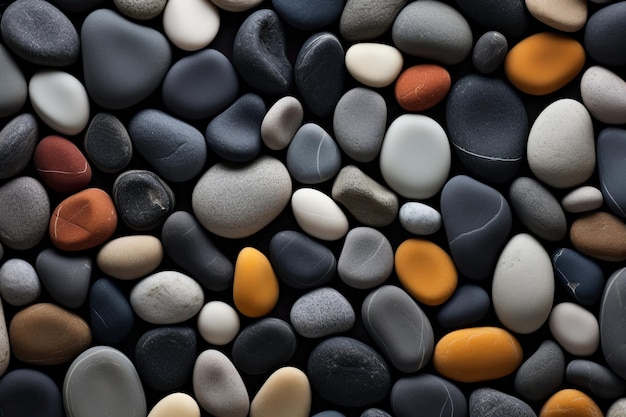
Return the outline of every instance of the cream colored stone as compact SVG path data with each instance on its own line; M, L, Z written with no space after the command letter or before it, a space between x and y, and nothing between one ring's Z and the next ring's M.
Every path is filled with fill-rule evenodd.
M598 209L603 205L603 194L599 189L593 186L582 186L571 191L561 200L561 204L564 210L571 213L579 213L591 211Z
M307 376L300 370L294 367L283 367L272 373L259 390L251 403L250 412L250 417L308 417L310 412L311 402L311 389Z
M153 407L147 417L200 417L201 413L198 405L194 398L187 394L179 392L170 394L163 398Z
M319 239L330 241L336 240L341 238L347 234L349 226L347 218L339 206L328 196L322 192L312 188L302 188L293 193L291 201L291 206L298 225L308 234Z
M163 13L163 28L166 35L171 42L178 47L186 51L195 51L203 48L210 44L216 36L220 27L220 16L217 8L210 0L169 0Z
M358 81L368 86L378 88L386 87L395 81L402 69L403 65L403 56L399 50L391 46L378 43L358 43L353 45L346 51L345 58L345 64L349 74Z
M98 267L106 274L117 279L130 280L136 279L147 275L154 271L159 265L163 258L163 248L160 240L153 236L147 235L132 235L121 237L110 241L101 248L96 258Z
M587 0L526 0L526 6L531 15L543 23L558 30L566 32L575 32L581 29L585 24L587 20Z
M580 88L582 99L584 104L594 118L602 122L610 124L622 124L626 123L626 81L612 71L600 66L592 66L585 71L581 79Z

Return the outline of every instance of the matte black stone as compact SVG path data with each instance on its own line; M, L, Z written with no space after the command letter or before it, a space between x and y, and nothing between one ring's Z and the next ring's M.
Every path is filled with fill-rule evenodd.
M421 415L430 416L435 416L444 415L452 417L466 417L467 413L467 402L463 394L458 387L446 380L435 375L425 373L414 376L403 377L397 380L393 386L390 397L391 406L395 417L414 417L417 409Z
M491 30L499 31L509 37L515 38L521 36L526 30L531 19L529 14L526 8L524 0L483 0L479 1L471 0L455 0L461 12L469 19Z
M51 0L51 2L61 9L71 12L84 12L95 8L104 2L104 0Z
M92 270L92 261L90 257L86 256L75 256L62 254L51 248L48 248L39 253L36 260L36 270L40 280L48 292L57 302L66 307L72 308L76 308L82 305L86 299L88 294Z
M39 132L37 121L33 115L26 113L17 116L8 122L0 131L0 180L14 177L24 170L30 161L39 138L38 137Z
M597 162L600 184L605 203L614 214L622 218L626 218L626 179L623 174L624 161L626 157L626 129L609 127L602 130L597 138L596 147Z
M620 268L611 275L606 284L600 306L599 318L601 347L603 354L610 369L622 378L626 379L626 349L622 348L626 345L626 304L622 303L626 296L626 268Z
M585 50L591 58L601 64L609 66L620 66L626 64L626 56L623 49L626 39L626 26L623 24L626 19L626 3L622 2L616 2L613 4L606 5L589 17L586 24L584 34L584 44Z
M533 354L524 361L516 373L514 381L514 387L517 394L526 399L532 401L539 401L544 400L557 391L561 385L563 381L565 373L565 358L563 352L557 343L551 340L545 340Z
M452 296L440 309L437 315L437 322L442 326L448 328L460 328L475 323L483 318L488 312L490 305L490 299L488 293L481 287L474 285L467 284L458 287Z
M502 65L508 51L508 43L506 37L498 31L490 31L483 34L475 43L472 56L472 61L475 68L480 72L485 74L494 72L496 70Z
M577 386L601 398L608 399L616 399L622 397L626 390L626 382L615 374L611 370L600 364L589 360L581 359L577 359L570 361L566 368L566 381L573 385Z
M523 401L515 397L491 388L480 388L473 391L469 398L469 417L536 417L535 413L531 407Z
M344 0L272 0L272 5L278 14L290 25L298 29L306 31L320 29L334 22L342 13L344 6Z
M556 250L552 256L552 262L556 277L566 291L580 303L586 305L593 305L599 301L602 296L605 282L603 272L599 265L591 259L569 248L561 248Z
M101 343L109 345L114 345L123 341L131 332L135 321L133 311L128 300L124 294L111 280L104 278L99 278L91 287L89 294L90 327L95 340Z
M64 417L62 394L55 382L47 375L40 371L29 369L16 369L3 376L0 380L0 414L4 417Z
M341 167L341 153L337 144L327 132L320 126L314 123L306 123L298 129L289 145L287 152L286 163L288 169L293 179L304 184L317 184L328 180L334 177Z
M111 114L107 113L98 113L92 119L85 133L84 146L85 152L91 163L101 171L108 173L115 173L120 171L130 163L133 153L133 149L131 139L125 126L118 118Z

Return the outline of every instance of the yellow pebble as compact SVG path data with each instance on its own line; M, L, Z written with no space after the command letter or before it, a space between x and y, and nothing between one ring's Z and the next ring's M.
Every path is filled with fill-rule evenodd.
M250 247L246 247L240 251L236 261L235 267L233 289L233 297L235 306L243 315L254 318L263 316L269 313L275 306L278 300L279 290L279 283L270 262L265 255L256 249Z
M551 397L546 402L540 411L539 417L603 417L603 413L595 402L588 396L579 390L573 389L564 389L557 392Z

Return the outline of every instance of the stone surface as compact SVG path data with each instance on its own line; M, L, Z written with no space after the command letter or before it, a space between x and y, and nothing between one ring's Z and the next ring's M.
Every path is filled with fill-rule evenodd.
M437 321L441 326L449 328L460 328L477 322L483 318L487 314L491 304L489 294L481 287L476 285L467 284L459 286L447 302L443 304L437 315Z
M91 120L85 132L85 136L83 145L86 155L94 166L105 173L115 173L120 171L130 163L133 153L133 146L129 135L123 123L114 115L107 113L98 113Z
M23 176L5 182L0 188L0 243L9 248L20 250L26 250L35 247L43 238L47 230L50 213L50 204L48 195L42 184L34 178Z
M406 202L400 207L399 216L399 221L403 228L411 233L418 235L430 235L436 233L442 227L442 221L441 214L435 209L423 203L417 202Z
M250 405L250 417L261 417L265 416L284 417L309 417L312 399L310 384L305 373L295 367L287 366L278 369L268 377L254 397Z
M32 303L38 298L41 293L41 284L37 272L30 263L22 259L17 258L13 258L5 261L0 267L0 295L4 301L13 306L23 306Z
M396 100L400 106L406 110L416 112L427 110L437 105L445 98L449 91L451 86L451 77L447 70L442 66L431 64L422 64L412 66L404 70L397 78L394 89L394 93Z
M586 69L580 81L580 89L583 103L594 118L602 122L610 124L622 124L626 123L626 116L624 116L626 108L626 100L623 95L626 90L626 83L619 75L604 67L595 65Z
M562 389L548 399L541 409L538 415L540 417L550 417L562 415L564 408L569 414L578 415L584 415L590 417L602 417L603 414L599 406L595 403L593 399L581 391L573 389Z
M339 18L344 8L344 0L334 0L330 1L324 0L272 0L272 5L281 18L288 24L302 31L310 31L320 29L329 25Z
M354 44L348 48L345 54L345 65L347 70L354 79L367 86L377 88L383 88L393 83L401 72L404 63L404 59L400 51L392 46L380 43L366 42Z
M235 309L225 302L219 301L211 301L203 306L198 316L197 323L198 330L203 339L214 345L225 345L231 342L238 334L240 327L240 322L239 317Z
M624 307L621 302L625 290L626 278L626 269L621 268L617 270L608 278L600 305L599 316L601 348L605 359L610 369L622 378L626 379L625 353L622 348L626 339L624 330L626 327L626 322L624 314Z
M439 415L439 413L452 417L462 417L467 415L467 401L461 390L455 385L447 380L435 375L427 373L422 374L402 377L395 382L392 389L390 398L391 406L395 416L400 417L409 417L414 415L416 410L422 410L425 414L432 415ZM420 392L424 395L415 395L415 392Z
M563 302L554 306L550 314L549 323L549 327L553 336L563 349L572 354L578 356L588 356L593 354L598 348L600 341L600 334L598 321L591 312L575 303Z
M598 172L602 194L607 205L613 213L622 218L626 218L626 194L622 190L622 178L619 174L619 163L626 154L626 146L624 146L624 140L626 137L626 130L615 128L605 128L600 133L597 139L596 146L598 158Z
M374 39L378 37L388 30L392 25L397 15L407 3L407 0L393 0L382 4L374 0L348 0L345 5L341 15L339 29L342 37L348 41L358 41Z
M393 269L393 248L385 235L376 229L369 227L355 227L349 231L345 238L337 264L337 273L343 282L353 288L364 289L374 288L383 283L391 276Z
M535 352L529 355L519 368L515 374L514 387L517 394L530 401L539 401L544 400L551 395L556 392L563 382L565 374L565 357L562 350L556 342L549 339L543 341Z
M552 262L556 277L568 293L576 299L581 304L590 306L596 304L601 298L604 287L604 274L602 269L596 262L572 249L568 248L559 248L552 254Z
M261 137L265 146L272 150L281 150L287 147L302 124L304 116L304 111L301 103L295 96L284 96L275 102L268 110L263 119L261 126Z
M575 249L586 255L596 259L613 262L620 262L626 259L626 226L621 219L609 213L601 211L597 211L592 213L581 216L573 222L570 228L570 239Z
M501 66L505 59L508 49L508 42L506 38L502 33L495 31L489 31L482 34L474 46L472 57L472 62L475 69L484 74L488 74L494 72Z
M562 198L561 203L564 210L570 213L581 213L598 209L603 205L604 200L602 192L597 188L593 186L582 186L571 191Z
M34 165L38 173L46 185L48 185L54 191L61 193L67 193L76 192L87 187L92 178L92 173L91 168L87 160L79 148L70 141L62 137L53 135L43 138L36 146L33 156Z
M458 0L456 2L463 13L470 19L482 26L502 33L506 36L516 38L522 35L526 30L530 22L530 17L525 5L524 0L490 0L478 2L470 0Z
M602 65L615 66L620 66L626 64L626 58L620 53L621 47L626 40L626 29L621 23L626 15L626 3L618 2L613 4L605 6L590 16L585 27L584 34L584 45L586 50L590 57Z
M107 275L117 279L130 280L140 278L149 274L155 270L160 264L163 258L163 247L159 239L150 235L140 235L138 234L119 237L111 240L98 250L96 261L99 269Z
M566 370L566 379L569 383L589 391L593 394L601 398L610 399L616 399L622 396L626 391L626 382L611 371L598 363L583 359L575 359L568 363Z
M235 265L233 285L233 301L235 306L239 312L248 317L261 317L270 313L276 305L279 299L279 283L276 275L269 260L263 253L256 249L251 247L245 247L238 254Z
M300 188L293 193L291 200L291 207L297 223L306 233L316 238L327 241L332 241L337 240L345 236L349 228L348 219L338 205L327 195L317 189L309 188Z
M525 4L530 14L539 21L547 25L560 31L569 32L575 32L581 29L587 21L587 2L581 0L571 1L564 1L560 0L552 2L543 2L539 0L526 0Z
M4 117L12 115L19 111L26 102L28 92L26 81L19 67L15 61L4 46L0 45L0 75L0 88L4 93L0 100L0 117Z
M303 295L295 301L291 308L289 317L291 323L298 334L304 337L311 338L319 338L333 334L346 332L352 328L356 321L356 315L350 303L340 292L333 288L329 287L322 287L311 291Z
M35 266L41 282L51 296L60 304L69 308L76 308L81 306L87 298L91 281L92 269L92 259L88 256L70 256L60 253L52 248L46 248L37 255Z
M492 388L480 388L473 391L469 398L469 415L473 417L485 417L493 415L501 415L521 417L536 417L535 413L531 407L523 401L515 397Z
M0 383L0 409L2 409L5 416L15 416L46 417L60 417L64 416L61 392L55 382L47 375L41 371L30 369L15 369L3 377Z
M123 14L131 18L139 20L148 20L154 18L160 14L166 6L167 0L114 0L115 7Z
M297 181L303 184L316 184L324 182L336 176L342 164L341 152L337 144L329 134L320 126L314 123L306 123L297 130L291 141L287 150L286 165L292 178Z
M220 25L220 15L218 9L213 2L200 0L191 1L179 0L163 1L165 8L163 12L163 29L169 40L179 48L188 51L194 51L202 49L211 43L217 35Z
M625 411L626 411L626 399L622 398L613 403L609 408L607 411L606 417L621 417L623 416Z
M0 131L0 179L7 179L16 176L25 169L32 156L38 140L38 133L39 131L37 121L33 115L28 113L24 113L15 117L6 123Z
M368 408L359 416L362 417L390 417L390 414L389 414L383 410L376 408Z
M89 301L90 327L93 333L94 340L100 343L110 345L114 345L123 341L132 331L135 320L134 313L126 296L111 279L101 278L92 283L89 293Z
M200 416L201 411L195 399L188 394L180 392L176 392L167 395L158 401L150 411L147 417L167 417L172 415L176 415L179 417L196 417Z

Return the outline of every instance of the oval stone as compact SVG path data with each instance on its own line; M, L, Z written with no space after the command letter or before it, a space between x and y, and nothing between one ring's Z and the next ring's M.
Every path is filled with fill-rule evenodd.
M311 390L308 378L304 372L294 367L288 366L278 369L270 375L253 398L250 407L250 417L260 417L264 416L283 417L309 417L312 399Z
M537 401L544 400L549 396L556 392L563 382L565 374L565 356L557 343L549 339L542 342L538 349L523 362L516 373L514 381L514 387L517 394L530 401Z
M33 115L28 113L24 113L12 119L5 124L0 131L0 179L4 180L13 177L17 175L25 169L30 161L39 138L39 131L37 121Z
M290 96L284 96L275 102L268 110L263 119L261 126L261 137L265 146L272 150L281 150L287 147L302 124L304 116L304 111L301 103L296 97Z
M549 320L549 327L553 336L560 345L568 352L577 356L588 356L594 353L599 346L600 338L600 334L598 321L592 313L576 304L568 302L564 302L553 306Z
M337 144L329 134L320 126L314 123L306 123L297 130L291 141L287 150L286 161L286 165L293 179L303 184L316 184L324 182L334 177L341 167L341 153Z
M411 233L418 235L430 235L439 231L442 225L442 218L440 213L435 209L423 203L415 202L406 202L400 207L399 216L399 220L402 227Z
M599 316L601 348L605 359L611 370L624 379L626 379L626 352L622 347L626 342L626 318L625 311L626 307L621 303L626 289L626 268L620 268L613 273L609 278L606 284L600 305Z
M130 163L133 153L132 142L124 124L114 115L107 113L98 113L93 117L86 130L83 146L87 156L95 167L106 173L115 173L120 171Z
M579 213L596 210L600 208L604 202L603 194L599 189L593 186L582 186L571 191L562 198L561 203L564 210L570 213Z
M341 209L329 196L318 190L311 188L300 188L293 193L291 200L291 205L294 216L299 226L308 234L319 239L329 241L337 240L345 236L348 231L349 226L347 218Z
M218 9L212 2L208 2L201 0L174 0L170 1L163 1L164 8L163 13L163 30L170 41L179 48L188 51L194 51L202 49L211 43L215 38L220 27L220 15Z
M233 301L238 311L248 317L261 317L271 312L274 308L279 298L279 283L276 275L269 260L263 253L256 249L251 247L245 247L239 253L235 265L233 285Z
M446 69L438 65L430 64L421 64L412 66L406 69L400 74L395 83L394 92L396 100L400 106L406 110L416 112L423 111L432 108L443 100L449 92L451 85L451 79L450 75Z
M605 128L600 133L597 139L596 146L598 158L598 172L602 194L607 205L614 214L622 218L626 218L626 192L623 191L623 177L619 174L620 166L620 162L626 154L626 147L623 142L626 138L626 129L610 128Z
M490 0L478 2L471 0L458 0L456 2L461 10L467 17L481 26L490 28L501 32L508 37L516 38L522 35L526 31L530 21L530 17L525 4L524 0Z
M163 259L163 248L161 242L156 237L149 235L130 235L114 239L106 243L98 252L96 260L99 269L106 274L112 277L125 280L131 280L139 278L149 274L157 268Z
M555 417L563 415L563 410L567 410L568 414L575 415L583 415L587 417L603 417L603 413L599 406L595 403L593 399L581 391L573 389L562 389L549 398L545 403L539 412L538 417Z
M20 110L25 103L27 98L27 84L23 74L15 61L4 46L0 45L0 89L4 92L0 100L0 117L5 117L13 115Z
M491 304L490 298L488 294L483 288L476 285L467 284L458 287L448 301L442 306L437 315L437 322L442 326L448 328L463 327L477 322L483 318L487 313Z
M333 334L345 332L349 330L354 326L356 319L355 313L350 303L340 292L333 288L329 287L323 287L311 291L303 295L295 301L290 310L290 321L297 333L302 336L308 338L319 338Z
M201 336L209 343L215 345L225 345L231 342L238 334L240 327L240 321L236 310L227 303L220 301L211 301L203 306L198 316L197 323L198 330Z
M90 322L94 339L101 343L109 345L114 345L125 340L132 330L135 320L134 314L130 304L126 296L111 280L104 278L100 278L93 283L89 292L89 304Z
M60 417L64 416L61 392L53 379L41 371L30 369L16 369L3 376L0 382L0 407L5 416L54 417Z
M596 262L572 249L568 248L560 248L555 251L552 256L552 262L556 277L568 293L574 297L579 303L590 306L598 302L601 298L605 283L603 271Z
M581 29L587 21L587 2L583 1L558 1L547 3L540 0L528 0L526 5L531 15L541 22L555 29L566 32L575 32Z
M586 107L594 118L604 123L613 124L617 125L626 123L626 81L610 70L600 66L595 65L590 67L584 72L580 82L580 90L583 102Z
M537 417L532 408L525 402L513 396L492 388L480 388L473 391L469 398L469 415L473 417L487 417L493 415L499 415L500 412L503 415L521 417Z
M415 415L415 411L418 410L428 415L439 415L439 413L451 417L462 417L467 416L467 401L461 390L449 381L438 376L427 373L418 375L403 377L397 380L393 386L390 397L391 407L396 417L410 417ZM424 395L415 395L416 392L422 393Z
M402 69L404 61L401 52L392 46L380 43L356 43L348 48L345 54L345 62L346 68L352 77L359 82L367 86L377 88L386 87L395 81Z
M81 306L87 298L92 274L92 259L88 256L68 256L58 252L52 248L47 248L40 252L36 259L36 269L42 283L50 295L58 302L64 306L71 308L76 308Z
M622 396L626 391L626 382L613 373L611 370L600 364L589 360L579 359L570 361L566 368L566 380L571 384L588 390L593 394L604 399L616 399Z
M613 262L620 262L626 259L626 226L621 219L609 213L601 211L597 211L580 217L573 222L570 228L570 239L576 250L586 255L596 259Z
M475 44L472 55L472 62L476 70L484 74L491 73L495 71L501 66L505 59L508 51L508 43L506 37L501 33L497 31L489 31L482 34Z
M369 227L355 227L349 231L345 238L342 249L337 262L337 273L343 282L353 288L362 289L374 288L383 283L391 276L393 269L393 248L385 235L376 229Z
M134 19L141 20L149 20L159 15L163 10L166 4L167 0L153 0L149 1L133 0L114 0L114 3L117 9L123 14Z
M86 187L90 182L92 178L92 173L90 165L81 151L73 142L59 136L48 136L39 141L33 155L35 167L45 184L49 186L54 191L61 193L67 193L76 192Z
M603 7L590 16L585 27L584 36L584 41L585 49L592 59L603 65L616 66L621 66L626 64L626 59L621 52L622 46L626 40L626 29L622 24L626 15L626 4L621 2L617 2Z
M35 268L25 260L17 258L5 260L0 267L0 295L5 302L14 306L23 306L33 302L41 295L41 283Z
M147 417L166 417L174 415L181 417L200 417L201 410L196 401L193 397L185 393L179 392L175 392L164 397L156 403L149 413Z
M345 4L340 20L339 28L342 38L348 41L360 41L373 39L378 37L388 30L392 25L396 17L403 7L407 4L408 0L391 0L384 3L380 3L376 0L348 0Z

